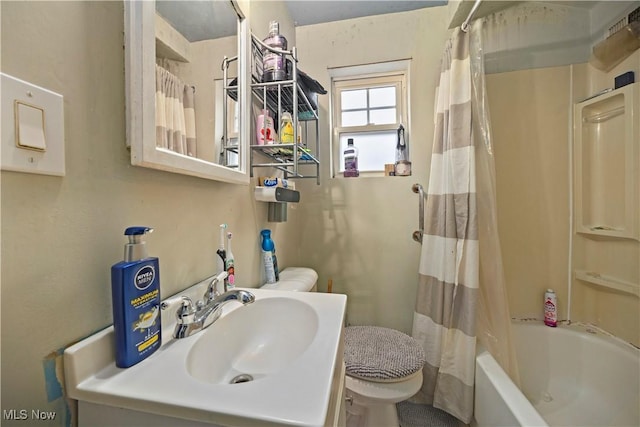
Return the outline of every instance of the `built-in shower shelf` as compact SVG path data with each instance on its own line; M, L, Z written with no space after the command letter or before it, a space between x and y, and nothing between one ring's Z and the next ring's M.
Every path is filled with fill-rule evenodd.
M575 211L576 229L579 233L595 235L606 237L640 240L640 210L638 206L640 151L640 127L638 117L640 110L640 83L634 83L605 93L576 104L574 108Z
M626 281L596 272L583 270L575 270L575 275L576 279L603 287L612 289L629 294L635 295L636 297L640 298L640 286L639 284Z
M612 119L616 117L624 114L625 110L623 106L615 108L610 110L597 113L590 116L583 117L583 122L588 123L600 123Z

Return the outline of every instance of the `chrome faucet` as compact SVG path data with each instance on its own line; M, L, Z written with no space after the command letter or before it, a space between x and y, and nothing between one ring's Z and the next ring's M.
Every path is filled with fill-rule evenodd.
M194 305L192 299L186 296L182 296L182 303L176 312L177 322L173 336L177 339L189 337L197 332L205 329L218 319L222 313L221 307L227 303L233 301L238 301L244 305L249 304L255 301L255 297L252 293L242 290L233 290L227 291L225 285L225 292L220 294L216 287L220 282L224 283L224 279L228 276L226 272L222 272L212 279L208 286L203 298Z

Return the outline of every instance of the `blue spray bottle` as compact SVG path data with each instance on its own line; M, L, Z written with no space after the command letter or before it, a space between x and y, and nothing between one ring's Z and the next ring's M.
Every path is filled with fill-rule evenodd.
M125 245L124 260L111 267L113 319L115 335L116 353L116 366L123 368L129 367L143 360L160 348L161 342L160 290L159 261L157 257L148 257L144 239L144 234L152 232L153 228L136 226L127 228L124 233L130 241Z
M279 274L277 262L277 258L275 254L275 245L271 237L271 230L267 229L261 230L262 242L261 247L265 270L267 283L276 283L279 279Z

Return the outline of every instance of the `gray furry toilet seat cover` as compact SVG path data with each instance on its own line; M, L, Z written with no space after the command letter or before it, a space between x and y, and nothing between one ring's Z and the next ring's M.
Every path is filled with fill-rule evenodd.
M410 376L421 370L425 362L425 355L422 346L413 338L399 331L387 328L374 326L347 326L345 330L345 344L344 359L347 374L353 377L375 381L387 381L400 380Z

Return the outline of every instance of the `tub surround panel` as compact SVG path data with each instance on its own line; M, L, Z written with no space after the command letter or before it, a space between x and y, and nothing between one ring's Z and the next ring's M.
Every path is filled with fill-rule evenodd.
M640 299L636 296L596 285L579 279L574 276L572 280L572 319L593 324L636 346L640 346ZM640 283L640 241L629 239L609 238L579 233L575 233L573 243L574 254L573 261L573 270L593 271L597 270L628 282L636 284ZM636 52L608 73L596 70L592 67L575 68L574 73L577 77L574 81L574 100L577 102L606 88L612 88L614 77L629 71L634 71L637 81L640 74L640 50ZM640 160L640 153L637 149L640 138L636 133L635 148L636 165ZM639 203L637 194L635 202Z
M498 223L511 315L519 318L533 317L542 318L544 289L552 288L556 291L559 304L559 319L567 318L569 245L569 150L568 139L570 115L570 101L568 89L571 81L570 67L556 67L488 75L486 79L495 153Z
M586 64L518 71L488 75L486 80L490 107L495 151L499 230L512 317L543 319L542 301L545 288L554 288L558 297L560 319L568 319L569 283L571 283L571 320L595 324L636 346L640 345L640 314L637 297L583 282L575 278L573 270L604 262L621 276L637 284L640 279L640 249L637 242L625 238L608 241L583 235L569 229L571 165L573 104L613 85L613 77L630 70L640 76L640 52L636 52L609 73L603 73ZM572 268L570 272L569 239L573 239Z
M574 310L574 319L585 319L585 322L593 324L636 346L640 345L639 335L640 321L639 301L637 297L589 284L576 281L573 291Z

